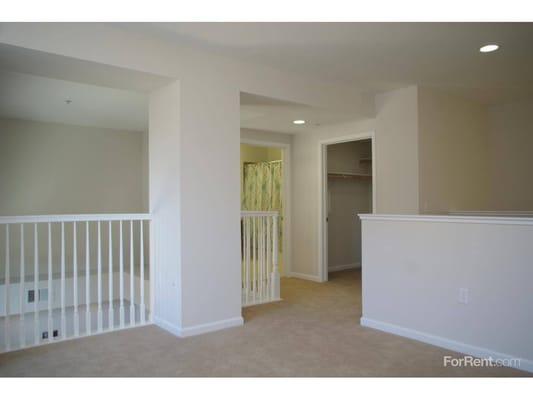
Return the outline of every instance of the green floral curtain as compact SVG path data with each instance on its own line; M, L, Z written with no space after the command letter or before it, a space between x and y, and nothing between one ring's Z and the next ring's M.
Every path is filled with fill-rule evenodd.
M283 214L282 193L282 161L274 161L270 162L244 163L243 180L242 209L249 211L279 211L280 215L280 220L279 227L281 240L281 231ZM280 239L280 247L282 242Z

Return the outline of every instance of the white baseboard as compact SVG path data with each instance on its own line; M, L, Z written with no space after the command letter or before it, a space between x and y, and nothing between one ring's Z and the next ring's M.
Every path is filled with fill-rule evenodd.
M389 333L405 337L446 349L480 358L507 359L520 359L520 366L516 368L518 369L533 373L533 360L524 359L519 357L502 353L485 348L475 346L453 340L423 332L388 323L362 317L360 320L361 325L367 327L372 328Z
M321 278L317 276L311 275L295 272L291 272L290 275L290 277L296 278L313 281L316 282L321 283L323 282Z
M334 272L346 270L350 269L354 269L361 268L361 263L359 262L357 263L348 264L342 265L332 266L328 267L328 272Z
M237 326L242 326L244 323L242 316L223 320L182 328L175 325L167 321L157 317L154 317L154 323L163 329L179 337L186 337L193 336Z
M181 337L195 336L201 334L224 329L232 327L242 326L244 323L242 316L232 318L193 326L189 327L182 328L182 333Z

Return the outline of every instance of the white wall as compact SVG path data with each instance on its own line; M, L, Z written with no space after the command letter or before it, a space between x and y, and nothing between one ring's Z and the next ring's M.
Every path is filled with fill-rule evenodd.
M471 218L451 217L449 222L434 221L430 217L416 216L397 219L379 215L363 221L363 324L461 352L483 357L503 355L522 358L522 368L533 371L533 348L531 338L533 320L531 311L533 272L531 261L533 257L533 227L531 223L516 225L500 221L485 224L490 218ZM468 304L459 301L460 288L468 288Z
M483 210L490 209L491 200L489 190L490 171L489 158L488 125L486 108L480 104L431 89L419 87L418 92L419 136L419 203L421 212L436 214L456 210Z
M145 201L147 187L142 177L146 172L146 166L143 162L143 133L11 119L0 119L0 215L107 213L131 213L146 212Z
M533 159L532 155L533 145L533 102L524 102L491 107L489 111L490 174L491 182L491 209L496 210L512 210L516 211L533 210L533 186L531 182L531 176L533 169Z
M419 210L418 187L419 183L418 156L418 90L416 86L409 87L388 92L376 96L376 117L375 121L376 143L376 181L377 185L376 202L376 212L385 213L399 213L416 214Z
M281 133L277 132L258 130L253 129L241 128L240 130L241 140L248 140L264 142L271 142L287 144L291 144L293 139L294 135Z

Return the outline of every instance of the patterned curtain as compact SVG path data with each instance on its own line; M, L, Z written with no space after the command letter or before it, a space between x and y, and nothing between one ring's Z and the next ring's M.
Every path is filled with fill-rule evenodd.
M282 190L282 161L274 161L270 162L244 163L243 180L242 209L249 211L279 211L280 215L279 225L280 233L280 249L282 244L281 236L281 232L283 217Z

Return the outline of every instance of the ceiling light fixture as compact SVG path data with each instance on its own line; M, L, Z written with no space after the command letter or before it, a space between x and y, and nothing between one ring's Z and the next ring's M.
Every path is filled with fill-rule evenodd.
M485 53L493 52L499 49L499 45L495 44L489 44L482 46L479 50L480 52Z
M302 125L306 123L306 121L304 120L293 120L293 124L298 125Z

